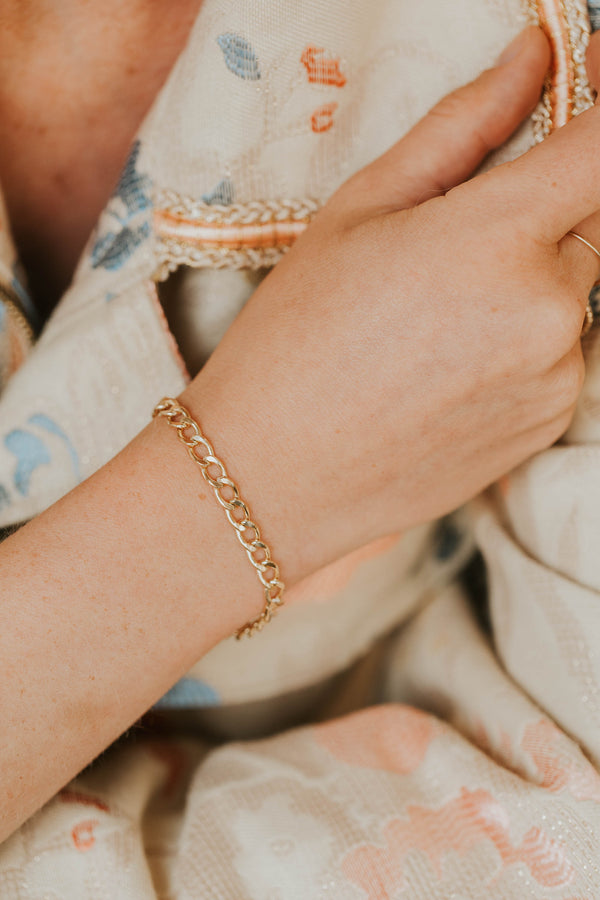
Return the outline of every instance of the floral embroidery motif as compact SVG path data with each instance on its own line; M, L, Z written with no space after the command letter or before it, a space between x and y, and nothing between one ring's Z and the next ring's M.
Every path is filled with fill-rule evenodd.
M28 493L31 477L34 471L39 467L50 462L51 458L50 454L44 443L35 435L22 429L14 429L5 436L4 441L6 448L18 459L13 478L16 490L25 497Z
M94 845L96 840L92 830L99 824L97 820L85 820L74 827L71 833L74 845L79 851L84 852L91 849Z
M218 36L217 42L222 50L227 67L236 75L245 80L258 80L261 76L258 60L249 42L242 37L234 33L228 33Z
M305 66L308 76L308 81L312 83L332 86L343 87L346 83L347 79L340 70L340 62L339 58L327 58L325 49L309 45L303 52L301 59L301 63Z
M333 116L339 104L332 102L319 107L312 115L311 120L311 128L314 133L322 133L328 131L334 124Z
M558 728L550 721L542 719L527 726L521 745L535 763L542 786L551 792L569 791L577 800L600 803L600 776L596 770L583 755L575 756L570 742Z
M15 488L24 497L28 496L31 478L36 469L52 461L52 455L44 440L32 431L21 428L15 428L4 436L4 446L17 458L17 463L13 477ZM81 482L81 474L77 452L69 437L56 422L44 413L36 413L27 420L28 424L60 439L67 449L77 480Z
M460 795L437 810L415 805L407 806L407 818L391 820L384 829L386 846L361 845L347 856L343 867L346 875L365 890L372 900L392 900L405 884L403 862L411 852L417 850L427 855L438 877L442 878L442 861L445 854L452 851L462 857L481 842L492 841L504 866L522 863L527 867L538 884L549 887L556 887L570 883L575 873L567 858L564 847L535 827L526 832L519 847L511 843L509 816L506 809L486 790L471 791L463 787Z
M136 140L105 214L111 220L116 221L117 229L112 228L97 238L91 251L91 261L94 268L102 267L112 271L120 268L139 246L150 236L151 230L150 224L146 221L134 226L131 222L140 214L152 206L150 195L151 182L148 176L138 172L136 168L140 150L140 142Z
M57 423L45 414L38 413L31 416L28 421L29 424L37 426L50 434L58 437L65 445L69 454L74 472L78 480L81 481L81 475L78 456L73 444L66 433L60 427Z
M52 461L52 456L45 442L36 434L32 431L19 428L11 431L4 437L4 445L16 457L17 463L13 478L16 490L23 496L28 496L31 477L37 468ZM43 413L33 414L26 423L40 429L49 434L59 438L65 446L78 481L82 481L77 453L70 439L55 421Z
M315 731L316 742L338 760L352 766L405 775L414 772L423 762L431 743L443 730L437 720L422 711L406 706L395 706L391 715L389 706L374 707L365 712L359 712L339 720L322 724ZM398 740L398 734L402 734L402 740Z

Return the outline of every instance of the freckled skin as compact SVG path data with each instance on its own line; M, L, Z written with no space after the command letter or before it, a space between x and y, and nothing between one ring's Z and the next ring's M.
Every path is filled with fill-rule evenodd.
M80 253L118 177L136 131L184 45L202 0L178 0L175 11L169 0L133 0L127 3L127 17L119 0L83 4L77 0L39 0L25 4L17 0L0 0L0 177L16 242L37 301L48 312L69 282Z

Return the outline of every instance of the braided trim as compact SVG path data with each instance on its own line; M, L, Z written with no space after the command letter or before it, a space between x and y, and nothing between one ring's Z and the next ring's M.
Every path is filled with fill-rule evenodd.
M229 206L211 205L178 194L172 191L161 191L157 197L154 215L154 229L157 241L156 248L158 263L155 280L163 280L180 265L202 268L256 269L275 265L305 229L321 205L313 199L250 202L246 204L233 204Z
M193 247L176 240L162 240L159 245L159 265L155 272L153 277L155 281L164 281L181 265L196 268L228 269L237 270L245 269L254 270L274 267L290 247L256 249L249 247L241 249L221 248L203 248Z
M560 127L593 104L593 96L585 68L585 55L591 30L586 0L529 0L529 10L532 21L542 27L551 43L553 54L553 67L546 81L542 98L532 117L535 141L540 142L556 128Z

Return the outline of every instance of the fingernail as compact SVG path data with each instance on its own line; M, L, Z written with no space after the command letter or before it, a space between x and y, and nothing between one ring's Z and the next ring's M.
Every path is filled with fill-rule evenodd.
M530 28L528 27L519 33L513 40L504 50L497 61L496 66L503 66L510 62L518 56L529 42L529 34Z

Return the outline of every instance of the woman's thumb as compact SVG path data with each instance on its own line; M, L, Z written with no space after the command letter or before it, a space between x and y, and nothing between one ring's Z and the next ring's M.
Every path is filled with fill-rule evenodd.
M354 205L363 213L411 207L433 195L448 190L469 178L490 151L507 140L538 101L550 60L549 44L542 31L533 25L520 33L502 54L495 67L484 72L477 79L443 98L406 136L349 182L355 190ZM356 202L357 195L367 203Z

